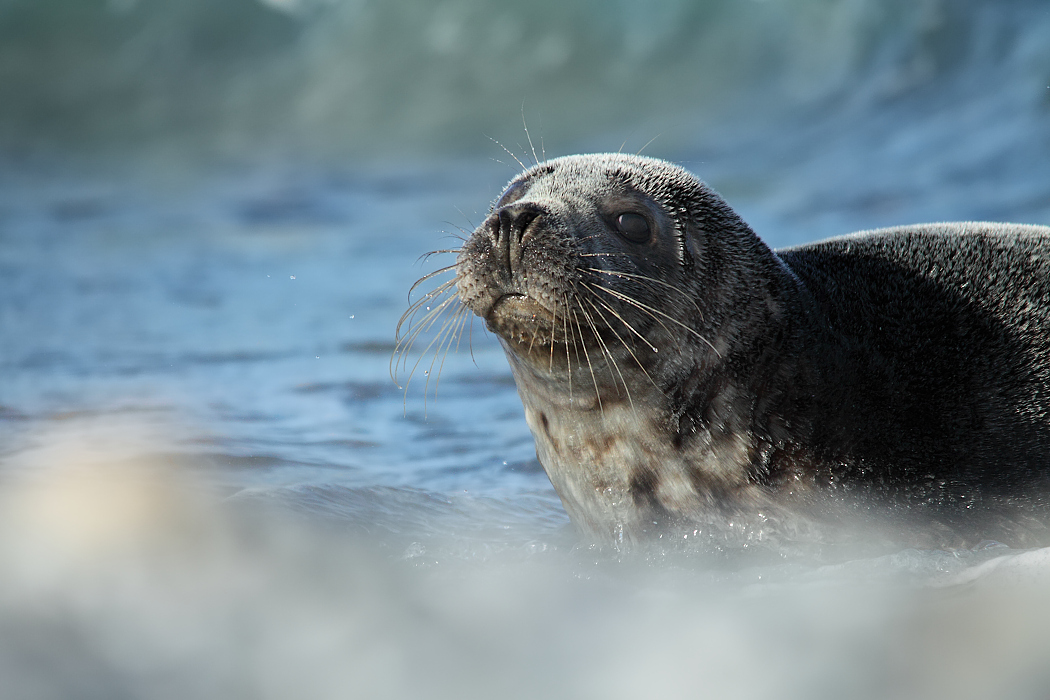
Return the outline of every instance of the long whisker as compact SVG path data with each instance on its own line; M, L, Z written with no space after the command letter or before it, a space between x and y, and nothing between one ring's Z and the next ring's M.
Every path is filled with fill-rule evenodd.
M403 388L406 396L408 392L410 384L415 373L424 358L429 354L432 349L435 349L435 361L437 354L441 352L441 348L447 333L447 329L450 321L446 320L438 334L427 346L420 354L418 358L408 373L408 377ZM403 354L406 355L410 352L411 346L409 346ZM429 385L429 375L430 369L426 372L428 377L427 386ZM430 370L434 366L432 360ZM426 386L423 391L426 392Z
M550 358L548 372L553 372L553 360L555 344L555 339L557 324L557 318L556 303L555 305L555 309L551 311L553 316L551 324Z
M522 170L528 170L528 167L512 152L505 146L500 142L494 138L488 137L499 146L518 163Z
M661 133L653 137L636 152L635 155L639 155L650 145L663 134Z
M532 350L539 335L539 329L538 327L533 330L531 341L528 348L527 355L531 355Z
M473 336L472 331L474 319L476 317L472 313L470 316L469 326L467 330L468 340L468 348L471 359L476 368L478 366L475 358L473 354L472 339ZM457 348L458 350L458 343Z
M473 224L470 217L457 206L456 209L463 217L474 230L478 227ZM445 222L451 225L455 226L465 233L470 233L462 229L459 225L449 222Z
M437 287L427 292L419 299L410 305L399 321L399 325L401 325L423 305L439 297L451 289L456 283L458 279L454 278L450 280L447 280Z
M524 110L524 101L522 102L521 113L523 126L533 157L534 163L538 165L540 161L537 157L536 150L532 141L526 122Z
M392 361L391 376L397 384L396 376L400 368L407 370L408 359L417 338L423 333L429 330L443 314L450 304L459 302L458 297L453 296L446 299L438 306L430 312L417 324L413 326L410 332L396 344ZM408 373L408 379L404 388L406 393L413 374L422 360L438 340L435 338L420 355ZM447 327L448 319L442 328Z
M429 329L436 321L447 307L451 304L459 301L457 296L450 294L432 307L427 307L427 313L418 319L414 318L420 309L419 305L414 305L412 312L403 316L395 332L396 350L409 351L414 340L421 333ZM410 319L409 331L403 336L400 333L401 325ZM444 294L439 294L430 299L426 299L422 301L434 301L441 298Z
M429 273L415 282L410 288L409 293L409 297L410 299L412 294L419 286L419 285L435 277L449 272L455 269L456 264L451 264ZM442 287L446 289L450 286L455 284L458 278L458 275L457 278L443 283Z
M592 362L584 340L581 326L575 309L571 311L573 319L579 332L580 338L580 345L582 345L583 352L586 359L589 372L594 386L596 398L601 414L604 418L604 411L599 388L596 379Z
M581 297L588 304L601 319L606 327L617 339L632 358L642 372L653 385L655 387L659 388L630 346L611 325L606 317L594 303L596 301L606 306L601 300L594 300L585 297Z
M565 309L563 316L563 331L565 342L567 370L567 375L569 383L569 399L571 403L573 397L572 380L572 369L569 346L569 327L568 319L570 310L567 295L564 297ZM578 349L577 354L578 357Z
M410 351L416 339L422 333L428 330L437 320L448 306L458 300L453 296L447 298L426 313L419 321L413 320L408 331L405 336L396 333L395 357L404 358ZM395 371L398 366L396 362L394 366Z
M455 284L458 278L446 282L428 293L412 304L409 307L403 314L398 323L395 330L395 338L400 338L400 330L406 322L410 322L423 305L434 302L451 289Z
M460 306L453 315L451 319L442 330L444 349L442 353L442 343L438 344L434 357L427 372L427 380L424 387L424 416L426 416L428 391L430 379L434 376L435 384L434 392L436 395L440 382L441 374L446 358L455 339L458 346L457 334L462 328L463 321L468 310L465 306ZM433 368L439 354L441 355L441 360L436 377L433 374Z
M576 238L577 242L583 242L596 239L603 238L605 234L594 234L587 236Z
M654 319L670 336L675 337L670 329L661 319L653 309L647 309L645 305L629 296L608 288L598 283L591 283L590 288L597 293L599 291L608 294L614 298L618 298L643 311L650 317Z
M580 310L583 315L602 350L615 371L624 387L627 397L632 409L634 409L633 398L631 394L630 389L615 359L600 333L591 315L581 306ZM590 305L590 301L577 294L576 296Z
M655 353L659 352L658 348L655 346L627 321L610 305L601 299L595 296L593 300L600 304L617 318L629 330L639 339L644 343ZM596 291L595 287L585 282L580 282L592 292Z
M433 376L433 368L439 356L442 355L442 347L447 339L451 338L455 332L455 327L461 311L461 309L455 313L451 319L447 319L435 339L427 349L427 353L436 341L437 345L433 358L428 368L424 372L426 379L423 392L424 404L424 420L427 416L429 389L430 380ZM440 369L439 367L438 379L435 384L435 393L440 377ZM406 402L407 396L408 384L406 383L405 392ZM442 359L442 367L444 360Z
M416 262L421 263L425 262L432 256L438 254L457 254L461 252L460 247L455 249L442 249L429 251L419 256Z
M458 233L447 231L443 231L442 233L459 241L466 242L472 233L477 227L474 227L469 230L460 225L446 221L445 224L456 228L460 232ZM458 252L456 251L450 250L448 251L440 251L443 252Z
M702 322L704 320L703 313L693 296L686 291L677 286L662 280L645 275L642 275L620 271L611 271L598 268L589 267L580 269L587 271L612 276L638 280L645 283L655 283L673 291L679 294L691 303L699 315Z
M595 284L595 288L636 307L647 312L655 318L658 316L662 317L675 324L692 334L711 348L720 359L722 357L713 344L702 335L694 329L678 320L663 312L647 305L627 295L599 284Z

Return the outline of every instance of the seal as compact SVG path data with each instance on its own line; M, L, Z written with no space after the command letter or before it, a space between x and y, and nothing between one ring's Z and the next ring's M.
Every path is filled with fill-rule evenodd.
M834 540L849 528L915 546L960 547L991 538L1017 547L1050 542L1050 532L1042 521L1050 491L1050 227L987 223L928 224L870 231L774 251L710 188L681 167L653 158L610 154L570 156L543 162L514 178L458 253L453 293L497 335L506 353L541 462L575 526L592 541L630 543L653 537L732 531L791 540Z

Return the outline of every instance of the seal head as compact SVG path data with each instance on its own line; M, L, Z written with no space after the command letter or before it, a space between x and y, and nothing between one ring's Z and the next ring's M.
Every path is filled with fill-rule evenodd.
M718 195L686 170L661 160L627 155L583 155L543 162L514 178L461 250L456 265L456 295L498 336L508 358L541 461L575 525L590 539L627 542L650 536L717 528L801 538L836 530L846 518L876 518L913 531L910 544L962 542L985 526L955 515L959 498L990 505L1012 499L1021 474L1042 475L1050 448L1047 421L1018 420L1018 409L1050 416L1050 348L1031 331L1021 343L1013 328L1050 331L1050 229L1018 226L1006 232L981 229L937 232L915 227L793 249L779 255L770 250ZM965 291L965 285L997 265L995 249L1008 239L1013 251L1044 277L1025 318L983 299L1005 290ZM966 361L1004 350L1011 362L1036 363L1020 381L991 371L968 377ZM966 433L962 425L979 413L984 432ZM1021 434L1025 450L994 454ZM1017 288L1015 273L1005 269L1000 287ZM924 338L924 325L935 319L940 337ZM991 478L1002 462L1017 479ZM977 351L960 340L959 329L969 330ZM884 289L898 309L873 299ZM929 434L916 424L929 408ZM936 365L937 378L920 375Z

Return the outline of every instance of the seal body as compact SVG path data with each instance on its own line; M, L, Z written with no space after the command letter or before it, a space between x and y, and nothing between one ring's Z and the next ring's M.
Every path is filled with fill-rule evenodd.
M541 461L574 524L590 539L629 542L652 536L718 530L796 539L835 539L848 529L882 533L896 542L924 546L963 546L988 538L1022 546L1050 540L1042 520L1050 493L1050 227L979 223L932 224L871 231L773 252L717 195L688 171L661 160L625 155L583 155L542 162L514 179L458 254L456 295L496 333L506 352Z

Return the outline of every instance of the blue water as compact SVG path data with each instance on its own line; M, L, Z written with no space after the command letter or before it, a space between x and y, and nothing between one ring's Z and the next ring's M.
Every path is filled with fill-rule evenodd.
M1050 224L1050 8L1039 2L658 2L642 13L633 4L339 1L6 0L0 6L0 566L0 675L11 697L832 697L1041 697L1047 688L1046 555L987 544L965 552L903 552L831 562L779 550L752 557L712 541L690 551L607 552L577 540L537 460L503 353L479 322L439 367L425 359L406 391L390 378L394 331L413 281L452 259L419 260L429 250L454 247L480 220L523 160L584 150L639 150L678 161L716 187L770 245L784 246L861 229L923 221L977 219Z

